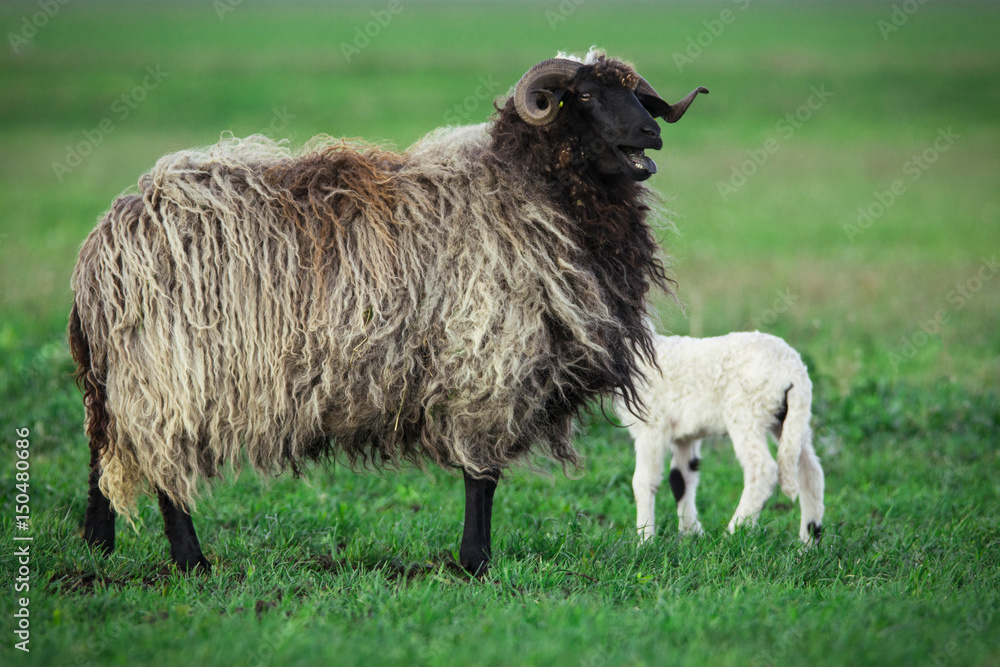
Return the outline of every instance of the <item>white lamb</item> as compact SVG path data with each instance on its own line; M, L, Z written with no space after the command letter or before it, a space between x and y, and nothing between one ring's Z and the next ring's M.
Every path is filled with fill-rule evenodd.
M819 539L822 531L824 476L811 442L810 428L812 385L800 355L780 338L757 332L738 332L719 337L700 339L678 336L655 336L655 348L659 369L643 365L648 380L639 387L647 411L646 422L619 404L617 408L635 441L636 459L633 487L637 508L637 529L643 542L655 533L654 502L664 471L664 460L668 445L673 448L669 482L678 506L679 529L682 534L703 533L695 505L701 438L728 433L744 473L744 491L728 528L730 532L748 521L753 525L778 480L786 496L800 498L801 512L800 539L807 544ZM766 435L769 430L778 441L777 465L769 452Z

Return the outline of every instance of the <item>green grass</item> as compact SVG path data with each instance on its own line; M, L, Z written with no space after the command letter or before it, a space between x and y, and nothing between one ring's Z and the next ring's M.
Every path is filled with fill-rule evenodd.
M307 3L288 8L244 2L219 19L211 3L68 3L20 50L0 53L0 427L4 450L0 495L3 582L14 580L14 428L31 430L31 654L14 650L12 583L0 597L2 664L569 664L596 667L625 664L996 664L1000 659L1000 478L995 437L1000 425L1000 282L988 267L1000 242L1000 52L994 31L1000 11L987 4L926 4L885 40L877 25L892 15L892 4L670 4L584 2L552 28L545 12L560 10L555 1L533 5L409 3L348 63L341 49L385 2L368 6ZM494 521L496 561L486 582L472 581L455 567L463 503L461 479L436 469L364 474L338 466L265 483L249 475L214 487L194 518L214 571L210 576L184 576L170 570L159 514L150 502L134 531L120 522L118 551L106 558L87 551L80 538L88 453L63 330L70 302L69 277L79 245L103 209L167 151L261 130L296 144L319 132L407 144L461 110L469 123L487 119L491 96L503 93L529 65L563 48L581 52L595 42L630 59L667 99L677 99L698 84L711 88L676 126L666 126L655 187L668 196L677 230L662 233L687 310L662 304L665 329L705 336L753 326L781 335L805 355L817 387L814 428L827 479L826 534L821 548L803 552L796 543L798 508L777 494L764 511L761 530L728 536L724 529L740 495L742 476L726 440L708 443L699 498L706 538L678 540L669 492L660 494L658 539L641 548L632 540L631 449L626 433L596 418L583 425L578 444L588 463L576 480L541 461L542 474L515 470L500 484ZM680 72L672 58L727 7L736 19ZM780 146L736 192L722 198L718 185L770 139ZM864 232L850 239L844 228L900 178L906 189ZM60 181L52 167L107 119L114 128ZM947 127L960 136L914 181L905 168ZM814 86L834 93L788 137L776 124L807 101ZM125 115L116 103L158 66L168 75ZM0 7L2 35L18 31L36 3Z

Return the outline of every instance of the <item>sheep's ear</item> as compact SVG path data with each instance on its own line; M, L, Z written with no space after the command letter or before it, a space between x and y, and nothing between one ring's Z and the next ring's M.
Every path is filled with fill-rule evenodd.
M709 93L708 89L704 87L699 87L690 93L676 104L671 105L661 98L657 92L641 76L635 90L636 97L653 118L660 117L664 118L667 122L672 123L680 119L696 96L700 93Z
M523 76L516 86L514 96L516 109L521 118L530 125L543 126L552 123L558 115L560 102L566 91L566 87L583 65L578 62L557 58L544 61L534 66Z
M568 93L568 89L564 88L558 88L552 91L553 100L557 107L562 105L563 100Z

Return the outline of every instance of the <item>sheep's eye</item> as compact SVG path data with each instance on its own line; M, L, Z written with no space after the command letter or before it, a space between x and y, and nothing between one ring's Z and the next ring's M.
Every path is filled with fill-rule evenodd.
M589 101L591 98L591 94L589 93L584 92L579 95L579 100L585 102Z

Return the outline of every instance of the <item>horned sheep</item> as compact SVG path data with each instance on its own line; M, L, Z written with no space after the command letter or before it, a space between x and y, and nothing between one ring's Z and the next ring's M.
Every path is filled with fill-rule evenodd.
M532 452L546 453L567 467L579 461L570 439L572 418L589 400L612 393L634 406L639 359L652 355L652 340L644 322L649 288L670 288L650 225L651 192L643 183L657 168L643 150L663 147L656 116L675 123L702 87L671 106L628 64L593 50L583 59L561 56L532 66L486 124L436 130L403 152L321 137L297 153L258 135L164 156L139 182L139 192L120 196L84 242L74 273L69 337L84 397L92 465L84 538L107 552L114 548L116 513L131 516L142 491L158 496L173 560L182 569L209 568L189 516L203 481L246 462L263 474L278 473L322 457L342 455L353 464L383 466L424 458L464 471L467 507L459 561L470 572L482 574L490 557L492 503L500 472Z
M646 379L639 381L638 392L647 414L619 404L618 410L634 440L636 459L633 486L637 512L636 525L641 540L649 540L655 533L655 498L663 477L667 448L673 450L668 481L676 501L681 534L702 534L695 501L699 481L700 447L702 438L728 434L744 474L744 490L728 528L731 533L745 522L755 526L760 512L778 481L785 494L794 500L799 495L801 510L799 538L807 544L819 540L822 532L824 475L812 444L811 427L812 382L799 354L780 338L757 332L739 332L703 339L678 336L655 336L655 366L644 360L640 364ZM777 463L772 459L767 442L768 431L778 440Z

